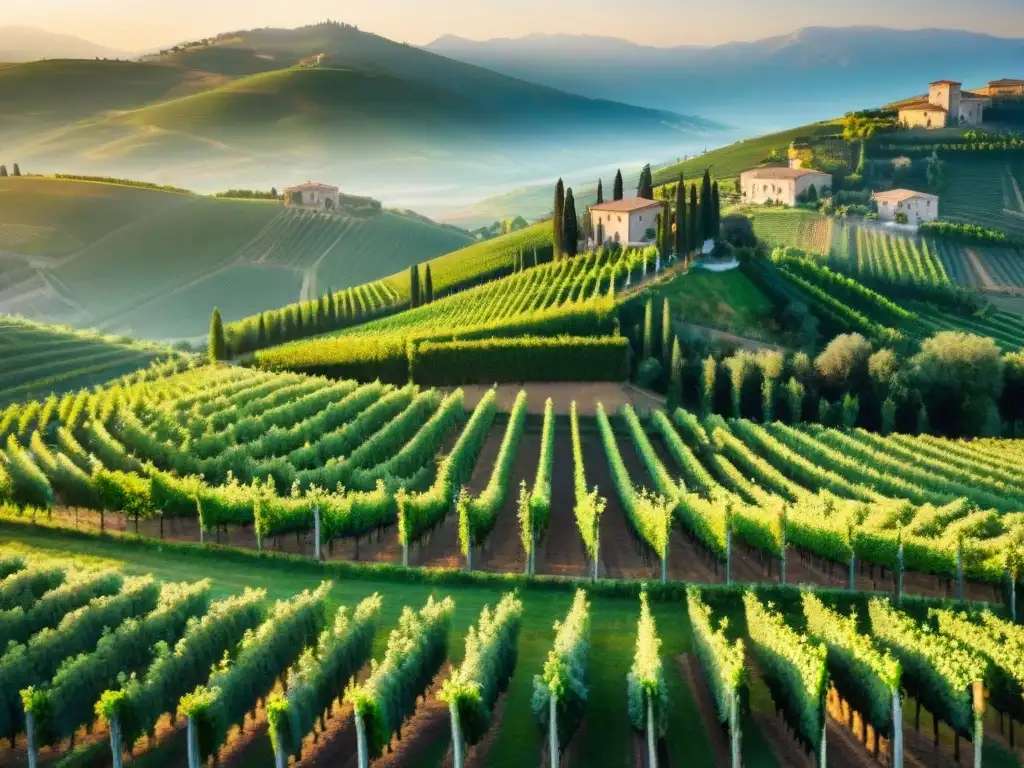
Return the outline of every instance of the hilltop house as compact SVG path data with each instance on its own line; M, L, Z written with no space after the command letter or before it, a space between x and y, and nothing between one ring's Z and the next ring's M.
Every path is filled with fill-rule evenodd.
M754 204L779 203L793 206L807 193L813 184L818 195L830 193L833 181L833 175L819 171L794 167L765 167L744 171L741 175L741 196L744 203Z
M930 84L927 99L906 103L898 107L899 122L906 127L921 127L929 129L937 129L949 126L976 126L982 124L984 108L992 104L986 95L969 91L963 91L961 83L949 80L941 80Z
M286 205L291 206L310 208L321 210L333 210L339 207L339 187L331 185L309 181L305 183L284 187L283 192Z
M993 97L1017 97L1024 96L1024 80L1018 79L999 79L1001 80L990 81L982 91L988 96Z
M634 246L649 245L655 241L658 224L658 217L664 210L664 202L635 197L616 201L609 201L591 206L590 211L592 230L601 244L610 242L626 246Z
M905 214L909 225L917 226L926 221L938 219L939 198L934 195L906 189L896 189L884 192L877 192L872 195L872 199L877 203L880 221L895 221L898 214Z

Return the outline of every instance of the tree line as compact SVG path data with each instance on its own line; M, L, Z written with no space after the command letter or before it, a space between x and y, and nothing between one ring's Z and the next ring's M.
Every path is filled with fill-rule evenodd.
M698 190L696 182L687 187L682 173L676 184L663 187L665 205L655 228L656 242L663 257L673 253L679 255L701 249L706 240L718 240L721 224L721 205L718 182L711 179L709 170L705 170ZM580 242L594 242L599 245L605 241L605 232L601 222L593 231L589 206L579 218L572 188L566 188L561 177L555 185L553 210L553 247L555 259L576 256L579 252ZM642 169L637 189L637 198L652 200L656 198L651 168L649 164ZM624 200L624 187L622 172L618 169L613 184L612 201ZM603 180L598 178L596 205L605 203Z
M0 178L9 176L20 177L22 174L18 163L14 163L13 166L12 171L9 175L6 165L0 164Z

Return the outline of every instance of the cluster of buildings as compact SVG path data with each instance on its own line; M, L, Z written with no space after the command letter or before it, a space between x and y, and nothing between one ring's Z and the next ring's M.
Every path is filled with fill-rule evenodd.
M976 91L964 91L961 83L949 80L940 80L930 84L927 98L903 104L898 107L898 118L900 123L907 128L919 127L929 129L962 126L968 127L982 125L984 118L984 109L992 104L991 98L986 94ZM994 81L999 82L1016 82L1014 81Z
M337 186L316 182L309 181L301 184L287 186L282 189L285 205L327 211L336 210L339 206L340 190Z

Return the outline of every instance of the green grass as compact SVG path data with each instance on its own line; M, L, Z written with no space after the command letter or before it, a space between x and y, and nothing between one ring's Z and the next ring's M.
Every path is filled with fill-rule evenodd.
M213 306L219 306L227 322L298 300L304 270L313 275L308 285L313 294L348 287L404 271L410 264L452 251L471 241L468 235L413 216L389 211L368 215L332 217L286 209L275 203L223 199L92 182L23 177L0 179L0 250L47 259L5 259L2 267L26 282L2 293L0 298L11 301L38 288L37 269L47 281L42 299L34 298L34 308L49 318L163 340L204 335Z
M0 404L16 400L44 397L52 392L59 394L85 387L146 367L159 356L169 354L170 350L156 345L141 345L119 338L34 323L0 316L0 356L4 361L0 379Z
M968 160L950 159L946 161L946 184L941 194L940 213L943 219L972 223L996 229L1019 236L1024 236L1024 216L1016 216L1004 212L1005 209L1021 211L1009 181L1008 162L1004 159L977 158Z
M741 336L769 340L775 340L771 327L771 318L774 308L773 304L741 271L713 272L702 269L693 269L687 274L677 277L660 289L661 293L669 298L674 317L683 321L724 330Z
M836 223L834 219L820 215L816 212L802 209L768 208L753 206L748 206L737 209L752 220L756 236L771 246L788 246L825 256L831 252L833 244L833 236Z
M155 555L125 542L96 540L71 542L57 533L38 530L18 532L14 548L55 555L69 561L81 556L103 557L122 565L127 574L152 573L157 579L179 581L210 577L215 599L253 587L266 588L270 599L284 599L316 584L319 578L311 573L274 567L270 564L227 562L193 553L166 552ZM592 608L590 671L591 696L586 728L580 750L580 765L632 766L630 726L626 714L626 674L632 661L639 604L631 599L594 598ZM488 768L516 768L537 763L543 739L529 709L533 675L539 673L553 639L553 621L563 618L571 602L571 592L530 591L523 593L524 612L517 667L507 697L504 714L487 762ZM383 597L381 629L376 638L375 655L381 657L388 635L404 605L421 606L428 596L452 595L456 603L450 655L456 660L463 655L466 629L476 621L484 604L494 605L501 596L500 590L484 587L444 587L357 580L334 583L330 606L351 605L374 591ZM711 765L711 752L693 698L676 671L675 656L689 650L691 640L686 613L679 604L656 604L654 608L672 695L672 729L667 743L673 764ZM157 749L143 765L159 765L167 757ZM9 531L0 529L0 544L10 544Z

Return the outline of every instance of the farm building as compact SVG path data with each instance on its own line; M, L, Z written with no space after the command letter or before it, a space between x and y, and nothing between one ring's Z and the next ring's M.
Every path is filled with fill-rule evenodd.
M1024 80L1020 79L1000 79L988 83L986 88L981 90L990 97L1015 97L1024 96Z
M766 167L746 171L741 174L741 193L743 202L752 204L781 203L792 206L796 204L813 186L819 195L831 190L833 178L831 174L808 169L789 167Z
M937 129L955 125L974 126L982 124L984 116L984 108L990 104L988 97L979 93L963 90L961 83L949 80L941 80L930 84L927 98L899 106L899 121L906 127L921 127L929 129Z
M906 189L895 189L884 192L877 192L872 195L872 199L877 203L879 216L882 221L895 221L898 214L906 214L908 224L918 226L923 222L935 220L938 216L939 200L938 196Z
M288 186L283 189L286 205L300 207L313 208L321 210L333 210L339 207L339 187L310 181L302 184Z
M658 218L664 207L664 202L635 197L616 201L608 201L590 207L592 230L602 243L610 242L625 245L642 245L649 244L655 240L658 224Z

